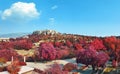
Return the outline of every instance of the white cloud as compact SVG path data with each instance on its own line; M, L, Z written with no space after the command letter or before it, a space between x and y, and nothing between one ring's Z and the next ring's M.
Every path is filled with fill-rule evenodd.
M54 10L58 8L58 7L59 6L55 5L50 8L53 10Z
M55 18L49 18L49 25L54 25L55 21Z
M19 22L23 22L31 20L37 18L40 14L35 7L35 4L33 3L26 3L22 2L18 2L13 4L12 3L11 7L3 11L1 16L2 20L6 20Z

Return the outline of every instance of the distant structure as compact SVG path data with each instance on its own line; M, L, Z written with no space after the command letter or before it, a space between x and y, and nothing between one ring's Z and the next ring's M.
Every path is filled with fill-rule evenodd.
M0 38L0 41L5 41L5 42L9 41L9 38Z
M61 33L54 31L56 30L42 30L38 31L34 31L33 34L36 34L41 35L39 34L46 35L54 35L59 34Z
M30 38L28 37L30 36L26 35L21 38Z

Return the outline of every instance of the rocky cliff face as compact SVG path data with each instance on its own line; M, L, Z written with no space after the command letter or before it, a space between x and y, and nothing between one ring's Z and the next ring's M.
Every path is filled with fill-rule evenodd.
M52 35L59 34L61 33L54 31L56 30L42 30L38 31L34 31L33 34L39 34L48 35Z

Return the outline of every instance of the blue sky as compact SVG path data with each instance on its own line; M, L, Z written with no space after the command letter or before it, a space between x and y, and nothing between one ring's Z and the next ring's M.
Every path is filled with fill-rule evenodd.
M120 0L0 0L0 34L14 33L21 32L32 32L36 30L52 29L62 33L70 33L84 35L99 36L103 36L120 35Z

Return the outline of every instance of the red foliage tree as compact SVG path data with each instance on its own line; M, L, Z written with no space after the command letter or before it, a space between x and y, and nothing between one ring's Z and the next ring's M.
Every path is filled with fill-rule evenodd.
M54 46L57 47L63 46L62 45L62 43L60 42L54 42Z
M20 57L22 58L23 57L19 55L15 50L11 49L3 49L1 50L0 51L0 58L2 58L2 57L9 61L10 61L12 56L15 58Z
M20 69L19 61L14 61L9 65L7 67L7 71L11 73L9 74L19 74L17 73L21 70Z
M63 58L63 54L61 50L57 50L56 53L56 59L62 59Z
M4 42L0 42L0 50L3 49L9 49L13 48L13 43L11 42L6 42L2 41Z
M75 43L77 44L74 44L75 49L78 50L82 50L83 49L81 45L82 44Z
M109 37L105 37L104 40L104 45L106 46L107 50L115 50L115 45L117 41L117 38L113 36Z
M95 50L99 51L100 50L105 50L106 49L102 41L103 40L97 39L93 40L90 44L90 46L93 46Z
M51 43L43 42L45 43L41 43L39 49L38 50L38 54L37 55L39 59L47 60L51 60L56 59L56 50L52 44Z
M69 74L69 72L67 71L63 71L61 66L58 64L56 63L52 65L51 68L50 68L45 71L46 73L47 74Z
M107 48L109 55L110 56L113 63L113 66L116 67L118 66L117 62L118 64L120 62L119 58L120 60L120 39L115 38L117 37L111 36L111 37L107 37L104 39L104 43Z
M59 59L66 58L70 55L70 51L67 49L57 49L57 51L56 58Z
M28 35L29 39L28 37L28 41L32 42L33 43L39 42L41 40L42 36L43 35L33 34L32 35Z
M66 44L68 47L72 47L74 45L68 40L66 40Z
M28 40L18 40L20 41L15 41L13 44L14 48L17 49L23 49L28 50L32 48L33 46L33 44L32 43L27 41Z
M104 67L106 62L109 60L109 56L104 52L98 52L96 57L95 58L93 62L94 62L93 65L100 67Z
M93 59L97 56L97 54L95 50L88 49L84 49L84 50L79 52L77 55L76 61L77 63L81 63L87 65L91 65L93 63Z
M109 57L106 53L102 52L97 52L93 49L94 50L90 49L86 49L80 52L79 53L77 56L76 61L77 63L81 63L87 65L92 65L93 71L97 70L99 66L100 67L104 68L105 65L109 58Z

